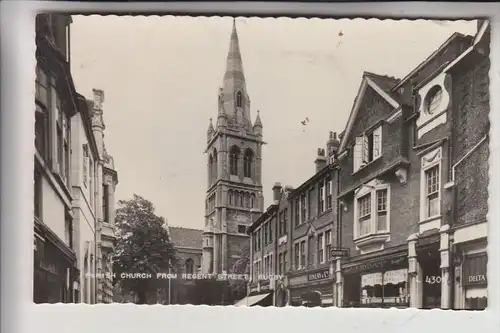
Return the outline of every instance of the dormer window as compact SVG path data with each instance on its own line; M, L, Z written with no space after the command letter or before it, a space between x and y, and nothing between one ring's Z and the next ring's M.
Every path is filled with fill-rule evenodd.
M353 165L353 172L357 171L362 167L379 158L382 154L382 128L383 127L379 126L372 131L373 132L366 133L361 136L357 137L354 148Z
M432 88L429 91L426 97L425 102L424 111L430 115L434 114L436 110L440 105L442 101L443 96L442 95L442 88L438 85L437 85Z
M236 95L236 106L238 107L242 107L242 95L241 91L238 91Z

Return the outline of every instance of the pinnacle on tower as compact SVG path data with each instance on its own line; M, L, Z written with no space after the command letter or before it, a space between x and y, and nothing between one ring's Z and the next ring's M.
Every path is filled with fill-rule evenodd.
M209 141L211 139L214 132L214 128L212 122L212 118L210 118L209 123L208 129L207 132L207 141Z

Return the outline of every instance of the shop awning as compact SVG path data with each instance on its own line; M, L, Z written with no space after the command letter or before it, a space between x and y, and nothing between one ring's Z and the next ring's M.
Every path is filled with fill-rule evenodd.
M251 306L255 305L266 298L266 297L270 295L270 293L264 293L266 294L255 295L246 297L238 301L233 305L235 306Z
M487 288L483 287L473 288L474 287L470 287L466 289L465 296L467 299L482 298L487 298Z

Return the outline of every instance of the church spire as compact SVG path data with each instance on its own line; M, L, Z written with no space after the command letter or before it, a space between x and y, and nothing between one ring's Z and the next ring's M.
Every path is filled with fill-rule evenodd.
M233 19L233 25L230 39L230 43L226 61L226 70L224 75L222 87L223 91L224 110L229 118L233 118L237 124L251 130L250 109L250 101L247 92L242 59L239 42L238 32L236 26L235 19Z

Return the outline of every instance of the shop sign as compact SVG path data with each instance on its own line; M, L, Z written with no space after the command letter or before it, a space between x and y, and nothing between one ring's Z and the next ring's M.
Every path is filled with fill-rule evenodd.
M483 253L478 255L469 256L465 258L462 271L463 273L463 280L462 284L465 286L479 285L483 285L487 284L487 253Z
M339 257L347 257L349 254L349 249L347 248L332 248L330 254L332 258Z
M342 268L344 274L352 274L359 273L364 271L377 270L382 270L388 268L402 267L407 265L407 256L402 256L394 258L387 259L383 259L376 261L362 263Z
M329 268L323 270L309 273L308 276L308 281L310 282L322 280L330 278L330 273Z

